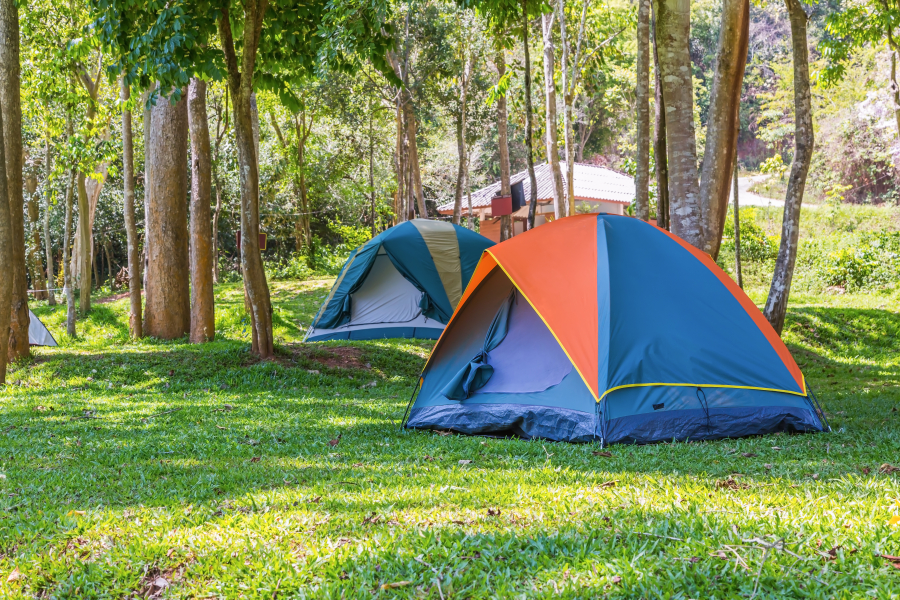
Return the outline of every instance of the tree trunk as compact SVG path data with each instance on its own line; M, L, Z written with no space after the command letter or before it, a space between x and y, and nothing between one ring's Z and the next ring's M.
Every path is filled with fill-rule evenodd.
M895 124L897 129L898 137L900 137L900 86L897 81L897 59L898 49L891 47L891 88L893 93Z
M111 248L112 244L111 240L107 238L104 242L103 246L107 269L107 277L111 293L115 291L115 274L112 259L112 253Z
M396 150L397 188L397 223L406 221L406 216L404 208L405 188L405 176L406 170L404 158L404 132L401 103L398 95L396 107L396 126L397 130L396 141ZM454 211L453 223L458 224L459 220L458 214Z
M471 187L469 174L470 166L470 156L467 152L465 168L465 184L467 199L467 212L468 216L467 221L467 228L472 231L474 231L475 219L471 197Z
M650 220L649 193L649 171L650 149L649 118L649 88L650 54L649 50L650 42L650 0L638 0L637 27L637 53L636 64L637 78L635 95L636 99L636 135L637 139L635 185L636 189L635 206L635 215L640 219L646 221Z
M581 49L585 28L588 6L591 0L583 0L581 18L577 38L575 55L572 64L571 75L569 71L569 45L567 33L564 0L558 0L558 6L557 13L560 25L562 50L561 63L562 85L564 101L564 133L567 175L566 180L566 216L572 216L576 214L574 186L575 153L573 135L573 111L580 68Z
M297 225L301 240L301 248L308 247L311 243L310 216L308 197L308 190L305 177L305 147L312 125L312 118L307 126L305 109L299 115L294 115L294 121L298 145L296 158L297 182L299 197L299 206L300 214L298 218Z
M62 264L64 279L64 286L63 293L66 297L67 309L67 335L71 338L76 337L76 313L72 272L72 267L70 263L70 249L73 221L73 205L76 182L76 172L73 167L70 172L66 193L66 208L64 229L63 250L63 259ZM73 133L71 123L71 118L67 116L67 132L70 138Z
M545 107L546 129L545 139L548 161L553 180L551 189L554 211L554 217L558 219L565 216L565 197L559 160L558 127L556 92L554 77L555 71L555 50L552 27L555 13L551 12L542 15L543 51L543 57L545 92Z
M135 206L134 153L131 110L126 104L122 116L124 203L123 215L127 240L127 262L128 266L130 307L129 323L131 334L134 339L139 339L143 337L142 308L140 270L140 254L138 250L138 236L135 219ZM123 78L121 82L121 99L124 104L130 100L130 88Z
M467 178L467 152L466 143L467 125L466 120L468 88L474 60L474 54L466 61L460 80L459 113L456 127L457 135L457 144L459 163L453 217L453 223L458 225L460 221L461 206ZM471 210L467 216L470 229L471 227L472 215Z
M9 274L12 270L12 215L11 215L7 180L4 136L0 136L0 272ZM10 327L12 312L6 309L11 305L13 294L13 287L5 278L3 283L0 287L0 385L5 384L10 340ZM5 110L0 110L0 131L5 131L4 122ZM8 70L5 65L0 65L0 73L4 73ZM8 56L0 56L0 60L7 60ZM6 18L7 14L0 14L0 18ZM7 8L4 1L3 8Z
M57 304L54 291L56 280L54 272L54 267L52 247L52 240L50 234L51 191L52 157L50 143L50 135L48 131L45 141L45 179L44 202L43 230L44 242L47 265L46 269L48 285L47 284L48 306L54 306Z
M76 234L77 238L73 252L76 256L78 263L77 267L80 296L80 311L84 314L90 310L92 252L92 232L89 223L89 203L85 183L85 176L84 172L79 172L76 181L78 213L79 217Z
M97 266L97 253L94 251L92 251L90 256L92 263L92 271L94 279L94 288L100 290L101 285L100 280L100 271ZM103 258L101 253L100 260L100 269L102 269L103 263Z
M737 283L743 289L741 258L740 235L739 193L738 184L738 177L739 171L737 153L735 152L733 168L734 219L735 263L735 268Z
M497 98L497 117L498 141L500 160L500 173L501 187L500 192L502 196L511 196L511 180L508 135L508 120L506 98L505 94ZM512 237L512 222L511 215L502 215L500 219L500 242L504 241ZM498 81L504 77L506 71L505 52L501 47L497 52L496 62L498 71Z
M255 62L263 16L267 7L267 0L245 0L244 5L244 21L241 60L239 67L231 30L229 10L223 10L218 22L219 36L225 56L229 87L233 101L233 113L240 174L241 198L241 261L245 289L251 308L250 315L254 333L252 351L263 359L270 358L274 353L271 301L258 242L259 227L259 181L257 149L253 134L252 99Z
M150 183L152 176L152 166L150 163L150 143L152 127L152 110L148 103L150 97L156 86L155 82L151 87L142 94L142 104L144 108L142 122L143 127L144 163L144 213L145 217L144 224L145 228L144 241L144 246L140 262L142 289L146 290L148 286L146 265L148 260L147 247L147 238L146 234L147 226L147 216L149 212L151 189Z
M736 148L741 91L749 43L749 0L723 0L722 18L718 46L717 58L709 111L705 150L701 173L700 199L704 225L704 250L715 259L719 252L729 200L731 179L729 175L736 155Z
M525 137L527 169L530 183L529 206L527 226L529 230L534 228L537 200L537 184L534 169L533 146L532 140L533 136L533 111L531 95L532 82L530 53L528 39L529 22L527 4L528 0L522 0L523 18L523 41L525 69L524 79L525 89L525 116L526 128Z
M191 315L190 326L190 342L195 343L210 341L215 338L215 328L213 276L213 246L211 236L211 154L206 105L206 83L194 77L190 84L188 96L188 113L190 133L192 175L191 182L190 226Z
M690 0L657 0L657 39L661 84L666 113L667 153L669 177L671 232L696 247L703 250L703 229L697 173L697 158L693 110L692 67L689 50L690 14Z
M780 336L783 328L798 247L801 205L808 171L814 146L807 40L807 17L799 0L785 0L790 21L793 58L795 114L795 149L786 193L781 240L772 281L765 309L765 316Z
M411 95L408 90L403 93L406 97L404 104L404 108L406 123L406 132L409 149L409 156L410 174L412 187L411 191L414 192L418 208L420 218L428 218L421 179L421 173L417 145L417 124L413 102Z
M190 331L190 306L187 217L187 174L185 166L187 161L187 101L184 96L174 105L162 96L152 110L149 161L152 166L150 182L150 203L146 217L146 246L148 255L146 301L144 331L146 335L163 339L179 339Z
M4 128L3 133L8 200L10 213L11 249L9 268L4 270L4 276L12 286L11 309L8 354L10 361L30 356L29 330L30 318L28 310L22 165L22 133L20 91L20 62L18 9L16 0L0 0L0 101Z
M30 261L32 268L32 284L35 291L34 296L35 300L42 300L47 298L47 294L46 289L49 287L45 279L44 274L41 253L41 238L40 207L35 193L30 191L32 185L29 185L29 198L27 203L27 207L29 218L29 227L31 231L32 239L32 245ZM35 178L33 185L36 191L37 182Z
M670 227L669 190L667 156L665 103L662 94L656 37L656 25L654 17L651 24L653 37L654 79L655 89L655 126L654 143L655 173L657 188L657 225L661 228L668 230Z
M371 237L376 237L376 199L374 183L374 143L373 120L373 115L372 106L370 100L369 111L369 141L368 164L368 175L370 195L371 215Z

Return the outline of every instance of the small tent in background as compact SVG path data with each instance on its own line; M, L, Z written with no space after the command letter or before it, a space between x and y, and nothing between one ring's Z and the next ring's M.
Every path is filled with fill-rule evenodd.
M451 223L421 219L415 219L390 228L355 250L347 261L306 335L306 341L379 339L384 338L410 338L437 339L452 315L484 250L494 244L487 238Z
M735 437L781 431L823 431L823 424L811 399L802 374L785 345L746 294L707 255L667 232L632 217L590 213L558 220L490 248L482 258L459 305L423 371L420 391L407 418L406 427L451 430L468 434L514 435L563 441L648 442Z
M30 311L29 342L31 346L49 346L56 347L58 344L49 331L33 312Z

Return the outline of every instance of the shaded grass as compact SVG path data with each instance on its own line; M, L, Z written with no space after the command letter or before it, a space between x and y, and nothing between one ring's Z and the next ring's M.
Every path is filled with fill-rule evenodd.
M899 302L896 296L860 295L795 297L784 336L832 418L835 433L611 448L608 458L595 446L490 439L401 431L396 427L432 342L400 340L306 345L298 343L331 281L273 283L278 358L262 364L250 357L241 289L231 285L218 288L218 341L201 346L155 340L127 341L127 299L97 307L79 326L79 339L64 339L64 309L35 308L62 345L57 349L38 349L34 360L14 366L0 409L0 597L117 598L160 595L169 598L337 598L752 597L898 597L900 572L877 554L900 554L900 527L887 525L891 515L900 514L900 477L878 471L884 462L900 466ZM352 368L329 367L336 347L354 347Z

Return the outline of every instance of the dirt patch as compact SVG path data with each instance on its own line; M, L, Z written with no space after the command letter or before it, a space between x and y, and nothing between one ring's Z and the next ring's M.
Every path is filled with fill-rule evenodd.
M314 348L307 346L296 346L291 348L295 358L298 362L302 360L315 362L325 367L333 369L370 370L372 365L364 360L363 351L359 348L347 346L325 347L318 346Z
M94 302L100 304L110 303L116 301L130 297L129 296L130 292L126 290L126 291L121 293L104 297L99 299ZM143 297L143 290L142 295Z

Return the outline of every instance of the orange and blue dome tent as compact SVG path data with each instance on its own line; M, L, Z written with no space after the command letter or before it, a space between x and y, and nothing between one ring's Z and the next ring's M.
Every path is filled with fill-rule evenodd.
M504 435L565 441L599 441L607 443L643 443L736 437L782 431L823 431L828 426L789 350L748 296L707 255L666 231L628 216L585 214L552 222L485 250L456 309L423 370L418 393L405 421L407 428L451 430L466 434Z

